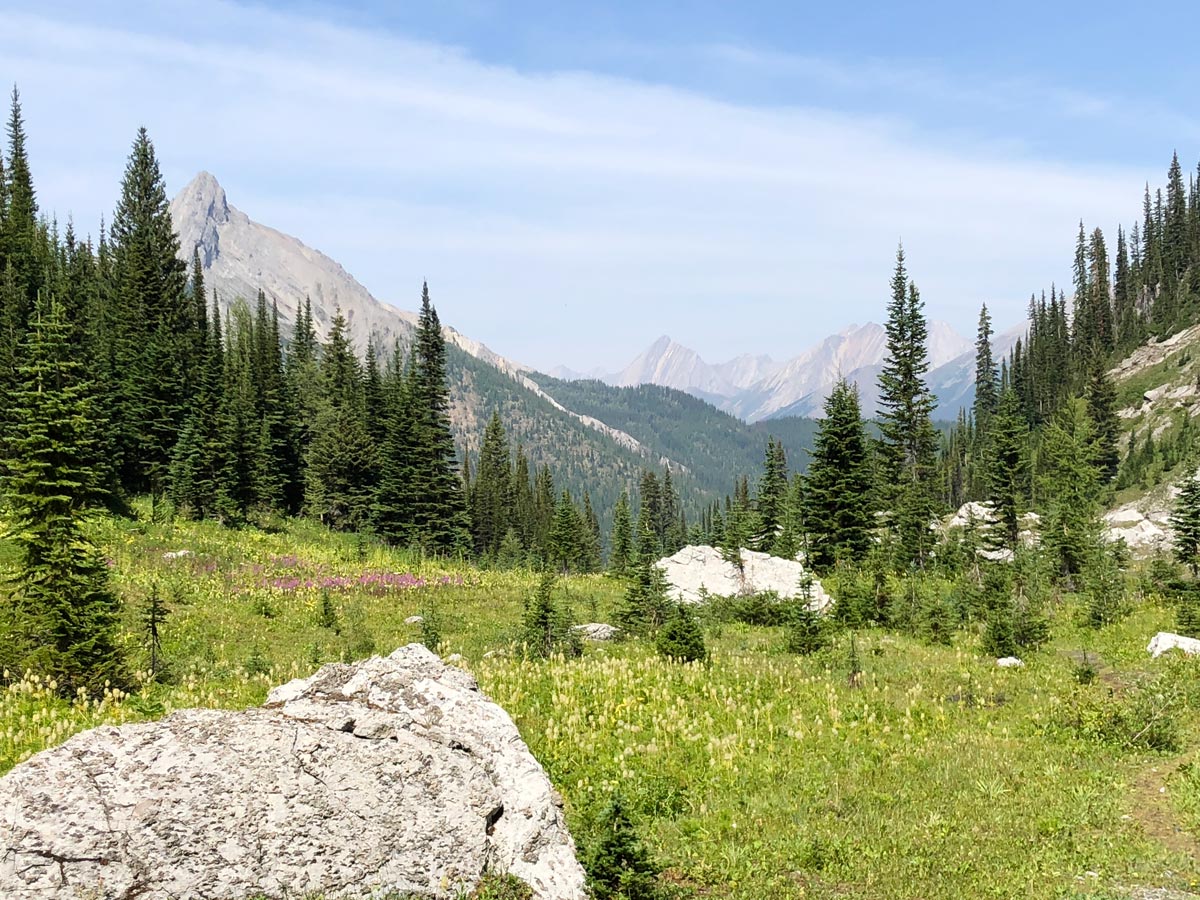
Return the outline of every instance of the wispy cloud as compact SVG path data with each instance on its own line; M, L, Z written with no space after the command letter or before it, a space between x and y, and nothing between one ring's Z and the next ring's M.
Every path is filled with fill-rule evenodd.
M482 63L458 49L220 2L204 5L163 4L149 22L133 8L7 13L0 37L0 76L22 84L43 205L90 223L112 207L124 155L137 124L148 124L174 190L201 168L215 172L236 207L335 256L379 297L411 307L421 278L429 278L445 320L507 354L538 366L614 364L665 331L716 359L748 351L788 356L825 332L881 315L894 247L902 236L932 314L966 328L985 299L1001 321L1020 317L1028 293L1065 274L1078 218L1108 227L1137 211L1140 184L1153 173L1101 167L1066 167L1018 155L1010 144L981 144L922 130L900 115L852 115L797 105L743 106L682 89L578 71L539 75ZM809 67L811 76L867 85L889 78L909 79L911 91L957 90L959 102L988 94L875 62L856 68L783 58L756 60L752 48L714 48L749 63ZM1079 97L1079 114L1104 115L1103 102Z

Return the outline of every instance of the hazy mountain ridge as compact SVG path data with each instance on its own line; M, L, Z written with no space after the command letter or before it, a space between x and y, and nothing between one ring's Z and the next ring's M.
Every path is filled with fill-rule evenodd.
M653 384L681 390L706 401L731 414L752 423L792 416L819 417L827 394L837 379L843 376L858 386L864 411L871 414L878 402L877 380L886 352L886 334L883 327L872 322L851 326L825 338L786 362L777 362L766 356L744 355L722 364L709 364L699 354L663 335L622 370L608 375L577 373L560 366L550 373L561 380L596 379L617 387ZM934 321L929 324L928 345L931 368L926 381L938 399L935 417L951 420L974 400L975 345L945 322ZM1028 327L1024 322L993 337L993 351L997 359L1005 357Z

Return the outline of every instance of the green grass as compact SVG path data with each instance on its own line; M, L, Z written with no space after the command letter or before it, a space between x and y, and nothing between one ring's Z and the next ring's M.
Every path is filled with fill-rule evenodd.
M187 706L234 708L260 703L270 685L313 671L320 663L390 650L419 636L403 618L436 608L447 654L460 653L485 690L506 708L566 799L569 823L584 843L592 814L618 790L624 795L668 880L702 896L724 898L878 897L1108 897L1142 884L1186 888L1200 876L1193 852L1200 829L1200 782L1193 750L1200 736L1200 665L1149 660L1144 647L1152 633L1172 627L1171 610L1142 603L1127 620L1099 632L1081 630L1070 602L1054 610L1053 642L1019 669L1001 670L980 653L978 635L961 631L949 647L931 647L903 635L872 630L856 636L864 675L851 681L847 635L811 658L786 655L781 630L709 623L710 665L666 663L642 642L590 646L581 660L524 661L515 655L483 655L510 647L536 577L528 573L492 573L392 552L303 523L288 523L275 533L227 531L210 524L146 525L107 519L96 528L127 606L124 639L137 666L147 665L137 626L139 605L156 589L173 609L163 629L163 649L174 676L171 683L69 704L32 678L16 680L0 693L0 770L95 724L147 719ZM1188 694L1177 713L1180 749L1165 754L1138 749L1102 735L1105 712L1173 684ZM604 576L566 579L557 589L580 621L610 621L622 585ZM338 628L320 625L322 588L272 586L381 572L414 574L425 586L388 588L355 583L328 588ZM1095 684L1079 685L1066 650L1096 651L1109 664ZM1183 837L1166 841L1141 812L1150 800ZM1147 801L1143 781L1153 767L1166 773L1169 790ZM163 553L188 548L195 555L168 562Z

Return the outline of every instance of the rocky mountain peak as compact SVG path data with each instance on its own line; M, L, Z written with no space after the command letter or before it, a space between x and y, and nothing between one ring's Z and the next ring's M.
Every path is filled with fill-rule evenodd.
M201 171L189 183L171 202L170 211L180 238L181 249L186 258L190 259L192 248L198 249L204 269L210 268L219 253L220 228L230 221L230 209L225 192L215 177L207 171Z

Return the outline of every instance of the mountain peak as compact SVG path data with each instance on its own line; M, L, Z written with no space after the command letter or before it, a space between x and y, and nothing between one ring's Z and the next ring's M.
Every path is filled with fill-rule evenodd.
M225 223L229 216L229 208L225 191L214 176L206 171L200 171L179 194L178 198L205 218L217 224Z

